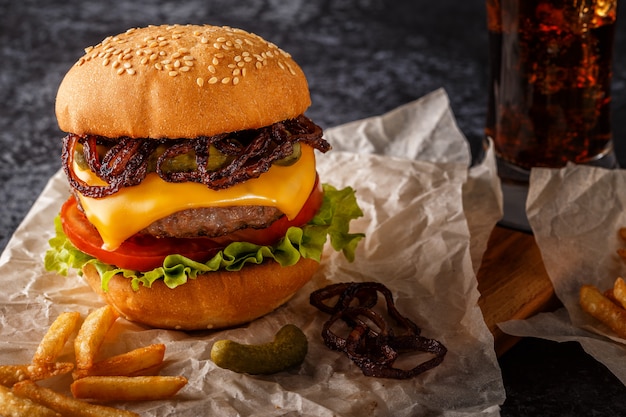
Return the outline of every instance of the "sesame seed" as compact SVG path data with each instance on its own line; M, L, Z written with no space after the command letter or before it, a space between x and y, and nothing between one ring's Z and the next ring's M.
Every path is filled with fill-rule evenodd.
M177 59L175 58L179 58L181 57L181 53L177 52L176 52L172 54L172 58Z
M241 71L241 75L245 77L247 73L247 69L245 68L244 67Z
M217 57L214 57L212 61L213 66L214 65L218 65L219 63L219 59L218 61Z
M120 75L124 73L125 71L125 69L124 68L120 68L116 71L118 75Z
M285 67L281 61L278 61L278 65L283 71L285 68Z
M238 62L237 66L241 68L243 68L245 65L245 63L243 62Z
M257 61L255 65L257 69L261 69L263 65L262 64L260 61Z
M159 63L155 63L154 67L158 70L162 70L163 68L161 64Z
M238 77L234 77L233 80L233 85L237 85L239 83L239 79Z
M154 54L150 55L149 60L152 61L156 60L158 58L157 54L152 53Z
M221 80L222 84L228 84L231 80L231 78L229 77L225 77Z
M209 42L207 38L203 37L202 37L200 41L203 44L207 44Z
M240 75L241 71L240 69L235 69L234 71L233 69L232 75L235 76Z
M112 63L112 67L114 68L118 68L120 64L120 62L119 61L115 61Z
M216 70L214 66L213 65L209 65L208 68L209 72L212 72L210 73L215 74L216 72Z
M242 58L240 55L238 55L233 58L235 62L240 62Z
M222 53L218 53L214 55L216 56L214 57L218 57L216 58L220 59L224 58L225 55Z
M126 68L126 73L128 73L130 75L134 75L136 73L134 69L130 68L128 68L127 70Z
M131 66L131 63L127 62L123 64L123 67L127 69L130 68L131 68L132 64Z
M188 61L193 61L195 58L193 56L187 55L183 57L183 60Z
M190 71L191 68L187 66L182 66L184 67L179 68L179 71L186 72Z
M216 49L220 49L221 46L222 48L222 44L216 42L216 43L213 44L213 47Z
M210 83L208 84L214 84L218 82L218 78L216 77L211 77L208 82Z
M103 66L107 66L109 63L110 62L108 58L105 58L102 63Z
M174 77L178 75L180 73L177 71L170 71L169 70L168 75Z
M218 42L226 42L226 38L222 37L219 37L215 40Z
M203 87L204 83L204 79L199 77L196 80L196 82L199 87Z
M158 46L163 47L168 45L170 43L167 41L162 41L160 42L159 42Z
M149 59L146 57L145 57L141 59L140 63L144 65L148 63Z

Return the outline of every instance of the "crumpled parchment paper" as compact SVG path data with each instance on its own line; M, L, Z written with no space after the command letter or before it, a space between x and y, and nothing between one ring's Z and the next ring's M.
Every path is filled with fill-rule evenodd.
M526 208L530 224L541 252L547 272L558 296L564 307L554 312L540 314L529 319L500 323L499 327L505 332L513 335L538 337L559 342L568 341L578 341L586 352L609 368L626 385L626 340L620 339L605 326L585 313L579 305L579 290L583 284L593 284L602 291L612 287L615 279L626 274L626 263L615 253L619 247L626 247L626 243L618 237L619 228L626 226L626 170L612 170L571 164L561 169L533 169Z
M190 383L173 400L119 405L147 416L247 415L352 416L404 416L427 415L458 416L497 416L505 395L500 372L493 348L493 341L477 305L479 295L475 275L490 232L501 215L501 197L491 148L482 163L468 170L469 151L463 135L458 131L444 90L439 90L387 114L327 130L325 134L335 149L317 160L321 179L338 187L353 186L365 216L353 222L352 230L366 233L353 264L331 250L326 251L319 273L292 300L274 312L247 325L226 331L188 333L147 328L119 319L102 349L105 356L152 343L166 343L166 362L161 374L186 376ZM335 281L381 281L393 291L399 311L422 327L422 335L442 341L449 350L442 365L411 380L401 381L367 377L343 354L326 349L321 338L322 325L328 317L308 304L309 293ZM66 278L44 271L42 259L53 230L53 219L69 192L62 172L54 176L0 257L0 364L27 363L49 324L61 311L76 310L86 314L101 303L75 273ZM276 331L285 323L294 323L304 330L309 340L309 352L302 367L268 376L248 376L217 368L209 358L213 341L226 338L248 343L261 343L271 340ZM67 377L45 382L65 393L70 381ZM72 349L68 344L66 355L71 361Z

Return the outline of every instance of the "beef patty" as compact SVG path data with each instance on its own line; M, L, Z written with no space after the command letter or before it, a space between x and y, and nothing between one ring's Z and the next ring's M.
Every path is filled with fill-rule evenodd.
M156 221L144 229L139 233L145 233L160 237L175 237L179 238L198 237L219 237L247 227L258 229L267 227L284 215L278 208L263 206L230 206L226 207L198 208L183 210Z

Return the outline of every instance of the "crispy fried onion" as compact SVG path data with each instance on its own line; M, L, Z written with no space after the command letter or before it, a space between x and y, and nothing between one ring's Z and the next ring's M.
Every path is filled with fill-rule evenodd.
M134 138L125 137L114 139L93 135L82 136L70 134L64 138L62 158L64 170L72 187L85 196L99 198L113 194L122 188L139 184L147 175L151 163L155 165L155 172L164 180L170 182L194 182L201 183L214 190L223 189L259 176L270 168L272 163L292 154L294 143L301 142L309 145L322 152L328 151L331 147L322 137L322 129L305 116L301 115L296 118L283 121L255 130L249 130L192 139L170 139ZM87 184L76 175L73 168L75 148L79 143L83 146L84 159L91 170L107 184L99 186ZM190 154L195 156L195 169L173 170L163 168L172 166L169 162L178 156ZM229 158L229 162L213 170L208 168L211 146ZM153 155L158 147L163 145L168 147L155 161ZM98 151L98 144L108 149L102 157Z
M382 284L374 282L365 282L361 283L340 283L331 285L313 292L310 296L310 303L320 310L331 315L330 319L323 325L322 336L326 345L331 349L343 352L361 369L364 375L377 377L397 379L409 379L435 367L442 362L447 352L446 347L439 341L421 336L421 330L414 322L400 314L396 307L390 290ZM393 366L402 353L426 352L432 357L409 369L403 369ZM391 328L382 314L374 310L378 300L378 293L382 294L386 303L386 312L397 324L397 328ZM337 323L345 323L349 329L343 331L349 333L344 337L336 332L341 326ZM335 300L334 304L329 304L329 300Z

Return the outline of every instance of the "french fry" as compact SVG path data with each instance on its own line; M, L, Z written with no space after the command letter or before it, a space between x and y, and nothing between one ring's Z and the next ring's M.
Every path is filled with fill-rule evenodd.
M7 387L12 387L16 383L30 378L28 371L28 365L0 365L0 385Z
M75 366L71 363L60 362L58 363L18 365L0 365L0 385L11 387L18 382L26 380L32 380L34 381L46 379L55 376L66 374L72 371Z
M153 344L148 346L135 349L125 353L105 359L99 362L94 363L92 367L88 369L77 369L73 374L74 380L88 376L130 376L145 370L157 367L162 364L165 351L165 344Z
M56 363L36 364L31 364L27 366L27 370L30 380L36 381L50 378L55 376L62 375L69 373L74 369L74 364L65 362L54 362Z
M13 392L18 396L30 399L34 402L49 408L59 413L65 417L138 417L139 415L133 412L118 409L101 405L96 405L72 398L56 392L50 389L42 387L31 381L24 381L17 384L13 387Z
M142 401L166 399L172 397L182 388L187 384L187 378L180 376L138 376L134 377L118 376L91 376L75 380L70 386L73 397L80 399L88 399L100 401Z
M616 302L618 302L622 307L626 309L626 283L623 278L619 277L614 282L613 292L613 296Z
M595 287L591 285L583 285L580 290L580 304L584 311L588 313L611 328L619 337L626 338L626 310L621 308L606 297Z
M28 399L17 396L8 388L0 385L0 415L4 417L63 417L59 413L44 406L36 403Z
M32 362L38 364L55 362L60 354L70 336L72 335L78 325L80 318L80 312L64 312L58 316L49 328L47 332L41 341L33 357Z
M107 305L91 312L86 318L79 330L74 342L76 361L77 369L89 369L93 364L106 335L118 316L114 309Z

